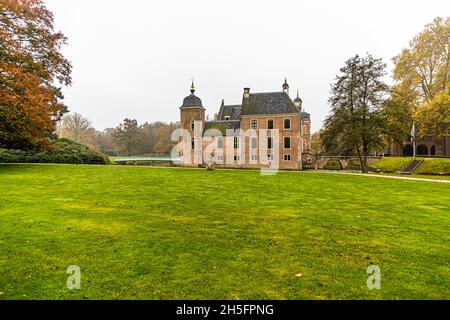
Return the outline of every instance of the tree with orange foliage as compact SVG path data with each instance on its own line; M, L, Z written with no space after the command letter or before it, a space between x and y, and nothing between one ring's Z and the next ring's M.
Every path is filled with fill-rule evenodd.
M433 135L437 137L450 134L450 17L436 17L433 22L425 26L424 30L417 35L410 43L410 47L405 49L393 59L395 66L393 75L396 83L393 89L393 105L403 114L407 113L407 117L391 119L393 126L397 128L402 126L405 133L409 133L413 122L416 122L419 136Z
M0 0L0 147L21 149L26 148L48 148L51 144L49 136L55 132L57 122L68 109L62 102L63 98L60 85L71 85L71 64L63 56L60 51L62 46L66 43L66 38L62 33L54 31L53 14L47 10L42 0Z

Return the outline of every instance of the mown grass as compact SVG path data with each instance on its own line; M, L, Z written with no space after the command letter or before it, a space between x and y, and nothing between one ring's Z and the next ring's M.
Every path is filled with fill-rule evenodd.
M450 175L431 175L417 174L407 175L403 174L385 173L379 173L379 175L384 176L392 176L397 177L412 178L423 179L442 180L450 180Z
M450 185L433 182L407 181L360 176L303 172L281 172L274 176L260 176L259 171L175 169L111 166L40 165L0 165L0 299L428 299L448 299L450 288L450 234ZM371 263L381 267L381 290L368 290L366 269ZM68 265L78 265L81 269L82 290L67 290Z
M429 158L418 157L417 159L421 159L425 161L415 170L414 174L419 175L450 175L450 159L444 158L431 159ZM381 169L381 171L386 172L396 172L406 168L413 159L409 157L385 157L370 166Z
M412 158L408 157L386 157L381 159L375 163L370 166L381 169L384 172L394 172L399 171L407 167L408 165L412 160Z
M434 175L438 174L439 175L450 175L450 159L433 159L431 160L427 160L423 162L415 172L415 174L419 174Z

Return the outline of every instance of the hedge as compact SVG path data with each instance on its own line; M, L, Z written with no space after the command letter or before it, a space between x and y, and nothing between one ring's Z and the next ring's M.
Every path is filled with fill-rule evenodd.
M53 149L47 151L37 150L26 150L0 149L0 163L56 163L79 164L105 164L109 163L109 159L99 152L91 150L87 147L65 138L56 139Z

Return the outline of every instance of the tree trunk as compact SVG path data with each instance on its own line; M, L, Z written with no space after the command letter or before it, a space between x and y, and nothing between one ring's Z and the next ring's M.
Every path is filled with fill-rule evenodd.
M359 148L357 148L357 154L361 169L361 172L364 173L364 161L362 157L361 152Z
M368 167L367 160L368 150L366 146L363 147L363 152L362 159L363 165L361 166L362 172L363 173L368 173Z
M363 168L362 172L364 173L368 173L367 155L365 152L363 155L363 165L362 170Z

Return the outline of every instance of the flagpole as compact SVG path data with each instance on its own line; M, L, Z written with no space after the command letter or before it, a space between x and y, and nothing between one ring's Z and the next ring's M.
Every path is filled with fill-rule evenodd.
M413 160L415 160L416 156L416 129L415 122L413 122L412 136L413 142Z

